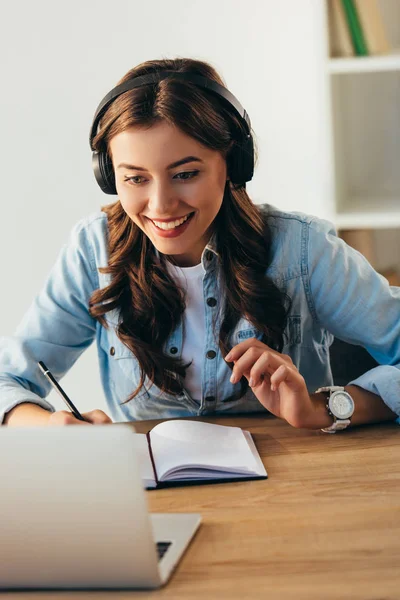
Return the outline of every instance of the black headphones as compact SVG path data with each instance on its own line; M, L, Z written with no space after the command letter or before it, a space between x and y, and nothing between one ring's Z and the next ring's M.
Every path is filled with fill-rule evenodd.
M96 110L90 132L90 146L93 151L92 143L97 131L99 122L109 106L117 97L125 92L138 87L150 84L155 84L168 77L172 77L176 80L190 82L213 93L228 104L242 120L245 132L243 140L231 149L228 159L228 172L231 182L236 185L245 187L245 182L252 180L254 169L254 150L250 119L244 108L230 91L212 80L202 76L172 71L160 71L130 79L110 91L102 100ZM104 193L116 195L115 176L111 159L106 151L92 152L92 164L96 181Z

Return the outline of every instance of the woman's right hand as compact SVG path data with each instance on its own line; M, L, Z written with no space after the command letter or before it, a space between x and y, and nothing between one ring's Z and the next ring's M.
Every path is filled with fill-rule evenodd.
M66 410L57 411L50 414L47 425L51 426L70 425L87 425L91 424L95 425L100 424L111 424L112 421L108 415L99 409L97 409L86 413L82 413L85 422L75 418L71 412Z

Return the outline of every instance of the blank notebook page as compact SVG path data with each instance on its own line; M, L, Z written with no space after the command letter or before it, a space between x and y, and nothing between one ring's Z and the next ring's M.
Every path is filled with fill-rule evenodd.
M241 429L237 427L230 427L198 422L177 420L171 420L158 425L150 432L151 446L159 480L168 472L178 466L191 465L196 467L211 468L233 473L240 469L249 470L257 468L257 464Z

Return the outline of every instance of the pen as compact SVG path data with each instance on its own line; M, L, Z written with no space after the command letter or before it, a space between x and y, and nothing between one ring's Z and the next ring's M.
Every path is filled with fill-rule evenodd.
M85 421L85 420L73 403L66 394L54 377L46 366L42 361L38 361L38 365L41 370L53 387L61 397L64 401L77 420Z

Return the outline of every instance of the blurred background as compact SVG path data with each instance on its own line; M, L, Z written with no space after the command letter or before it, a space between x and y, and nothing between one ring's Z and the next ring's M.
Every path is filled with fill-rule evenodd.
M250 115L260 156L253 181L247 187L255 203L267 202L283 209L310 213L334 222L344 239L365 254L370 262L395 285L399 285L400 257L400 52L400 3L396 0L235 0L157 0L145 3L134 0L53 2L46 0L2 4L0 28L0 51L3 82L0 98L1 162L2 176L0 234L0 262L3 285L0 335L11 335L46 277L75 222L115 199L102 193L93 176L88 136L94 112L101 99L132 66L149 59L182 56L207 60L220 71L229 89L235 94ZM82 411L106 407L99 379L96 349L92 344L63 379L63 387ZM65 406L53 392L49 399L58 409Z

